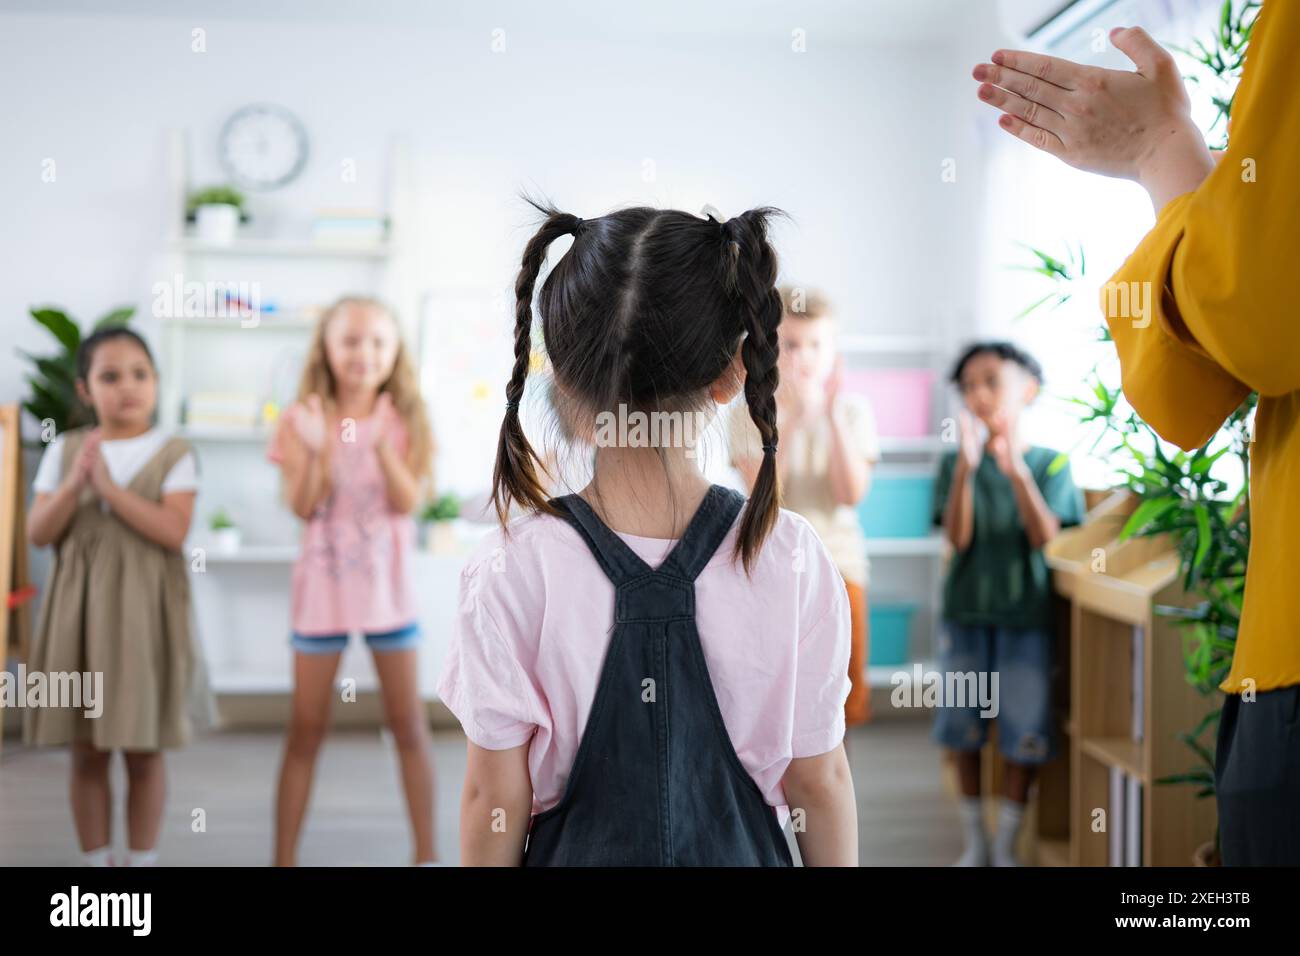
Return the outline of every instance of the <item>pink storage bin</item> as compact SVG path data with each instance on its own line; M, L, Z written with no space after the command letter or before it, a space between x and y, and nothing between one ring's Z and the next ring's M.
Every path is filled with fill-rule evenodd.
M933 393L934 373L932 369L890 368L859 369L844 369L843 386L845 391L865 396L873 406L879 434L883 437L909 438L928 436L931 432L931 409Z

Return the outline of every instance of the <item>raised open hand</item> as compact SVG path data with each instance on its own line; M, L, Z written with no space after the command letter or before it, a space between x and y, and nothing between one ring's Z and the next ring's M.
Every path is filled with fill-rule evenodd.
M1139 181L1148 189L1157 208L1181 193L1196 188L1215 164L1191 117L1189 98L1173 57L1139 27L1113 29L1109 39L1138 68L1132 72L1081 65L1070 61L1023 51L1000 50L973 69L980 99L1002 110L1001 127L1031 145L1081 170Z

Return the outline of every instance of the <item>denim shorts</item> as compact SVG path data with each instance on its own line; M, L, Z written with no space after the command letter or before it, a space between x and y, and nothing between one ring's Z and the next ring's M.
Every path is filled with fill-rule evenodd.
M947 701L940 701L932 736L939 745L955 751L978 750L986 741L990 720L997 719L999 752L1010 762L1025 765L1043 764L1056 756L1056 740L1051 703L1054 646L1050 631L962 625L945 621L940 639L939 669L946 676L952 674L998 675L996 686L989 677L987 687L996 689L996 717L982 716L981 706L949 706Z
M417 646L421 638L421 631L417 621L398 629L384 632L367 632L364 636L366 644L375 652L403 650ZM311 654L325 654L342 652L346 648L349 636L347 632L324 635L304 635L294 631L290 642L293 648L301 652Z

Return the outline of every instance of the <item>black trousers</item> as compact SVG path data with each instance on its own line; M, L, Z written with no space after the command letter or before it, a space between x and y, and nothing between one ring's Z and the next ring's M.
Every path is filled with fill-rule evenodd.
M1243 701L1239 695L1226 696L1217 739L1216 784L1223 865L1232 866L1300 866L1300 685L1257 693L1255 701Z

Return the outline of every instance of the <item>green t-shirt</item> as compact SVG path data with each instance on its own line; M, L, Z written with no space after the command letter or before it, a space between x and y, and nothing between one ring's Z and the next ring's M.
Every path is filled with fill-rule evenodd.
M1041 550L1030 547L1009 478L1000 470L990 455L984 454L974 474L972 490L974 512L972 542L966 550L952 556L944 588L943 618L957 624L995 626L1020 629L1051 629L1050 576ZM1072 479L1068 463L1051 475L1048 468L1059 454L1053 450L1035 446L1028 449L1024 459L1048 507L1056 514L1062 527L1079 524L1084 514L1083 496ZM934 490L934 523L941 526L958 453L952 450L942 458Z

